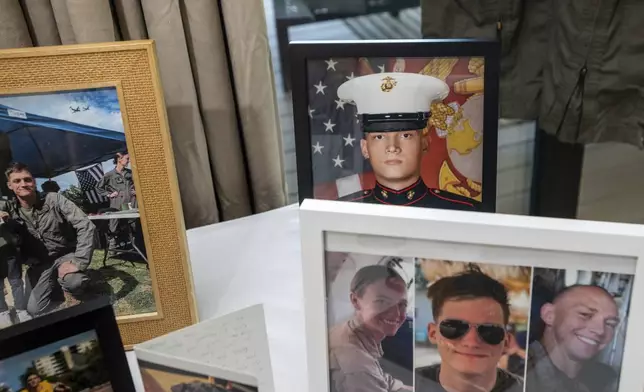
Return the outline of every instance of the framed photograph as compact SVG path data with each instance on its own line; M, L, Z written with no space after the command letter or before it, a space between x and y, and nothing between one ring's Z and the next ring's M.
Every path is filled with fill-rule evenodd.
M300 202L307 198L490 212L495 212L498 117L499 45L492 41L466 40L388 40L376 41L290 42L290 52L299 198Z
M259 391L257 380L249 375L232 371L228 369L218 368L197 362L193 362L145 351L137 351L137 359L145 391L150 392L189 392L193 391L208 392L255 392Z
M130 41L114 43L0 50L0 166L4 179L0 183L1 202L0 277L5 294L0 297L0 329L37 317L50 317L52 312L96 298L107 297L112 301L124 342L128 348L135 344L192 324L197 320L179 190L153 41Z
M310 391L323 392L347 392L368 384L374 390L463 390L465 385L485 391L595 390L621 392L639 389L644 382L639 364L644 360L640 347L644 340L637 332L644 327L644 318L636 311L644 305L644 284L634 277L644 275L644 228L636 225L426 209L418 210L385 205L351 204L338 201L308 199L300 208L303 262L303 279Z
M51 316L34 319L5 329L0 336L0 390L5 392L14 391L43 391L66 392L83 391L108 392L115 391L134 392L135 390L112 306L106 298L104 298L59 311Z

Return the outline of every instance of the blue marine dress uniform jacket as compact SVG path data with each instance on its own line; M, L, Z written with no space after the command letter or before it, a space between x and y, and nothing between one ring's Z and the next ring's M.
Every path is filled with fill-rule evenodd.
M343 197L338 200L345 201L395 205L458 210L473 211L479 210L481 203L449 192L436 189L428 188L421 178L416 183L402 190L394 190L377 183L373 189L357 192Z

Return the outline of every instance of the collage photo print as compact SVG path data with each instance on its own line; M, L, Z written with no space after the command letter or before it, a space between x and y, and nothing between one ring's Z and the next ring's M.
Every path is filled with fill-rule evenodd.
M453 391L534 392L551 391L618 392L619 383L634 275L566 269L557 269L417 258L406 258L335 252L326 252L326 263L329 377L332 392L351 392L360 390L387 391Z

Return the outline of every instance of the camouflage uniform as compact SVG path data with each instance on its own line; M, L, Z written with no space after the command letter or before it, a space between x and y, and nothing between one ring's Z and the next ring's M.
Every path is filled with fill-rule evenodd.
M20 251L21 256L29 267L27 274L33 288L26 309L33 315L44 313L58 305L51 299L60 287L65 292L75 295L81 294L89 278L83 272L89 265L92 257L95 226L80 208L60 194L56 193L38 194L38 202L30 209L21 208L15 199L8 202L3 210L10 214L10 218L16 225L18 232ZM80 271L67 274L61 278L58 277L58 267L68 260L77 267Z
M115 198L110 198L110 208L117 210L121 210L123 204L132 203L135 207L136 198L133 194L134 186L131 169L125 168L120 172L115 169L107 172L99 182L96 187L100 194L107 197L115 191L119 193ZM116 235L119 223L119 219L109 219L109 234ZM110 238L110 248L114 247L116 242L114 238Z
M121 211L122 204L134 203L136 198L132 194L134 187L132 172L129 168L125 168L120 172L114 170L107 172L99 182L96 187L100 194L106 197L110 194L116 191L119 194L115 197L110 199L110 207Z

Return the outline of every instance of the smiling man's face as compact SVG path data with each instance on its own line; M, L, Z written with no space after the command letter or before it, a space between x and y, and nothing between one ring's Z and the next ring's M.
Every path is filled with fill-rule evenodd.
M389 336L394 336L406 320L407 304L407 289L401 278L387 278L371 283L365 288L364 293L360 296L356 294L351 294L351 300L356 312L356 316L363 323L362 327L369 331L374 336L382 338Z
M457 373L468 377L473 376L487 374L494 372L507 344L507 338L495 345L489 344L482 340L478 334L474 325L488 324L504 327L504 317L501 305L491 298L474 298L472 299L453 299L445 301L437 321L429 325L429 337L431 342L437 345L441 360L441 368L449 367ZM439 325L442 320L461 320L473 325L460 339L448 339L441 335Z
M547 304L542 307L541 314L543 320L548 328L552 328L558 348L563 349L567 357L577 361L584 361L592 358L600 352L612 339L619 323L618 310L613 298L600 288L589 286L577 287L565 293L552 304Z
M32 196L35 192L35 182L33 177L31 173L26 170L14 172L9 175L8 180L8 188L16 194L17 196L22 198Z

